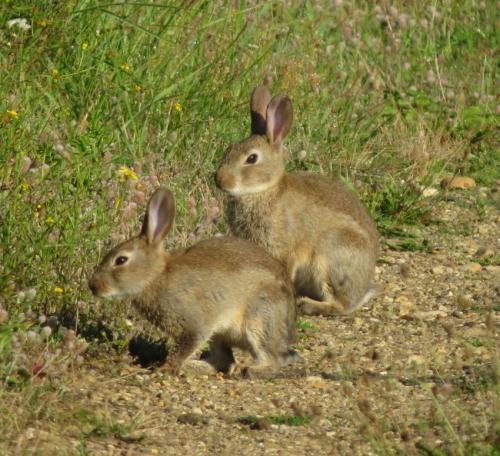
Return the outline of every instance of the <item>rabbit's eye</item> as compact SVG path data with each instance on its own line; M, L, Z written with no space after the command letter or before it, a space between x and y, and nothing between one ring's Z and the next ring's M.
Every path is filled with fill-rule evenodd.
M245 162L247 164L255 164L257 162L258 156L257 154L253 153L247 157L247 158Z
M128 261L128 258L124 256L118 256L115 261L115 265L120 266L118 265L122 265Z

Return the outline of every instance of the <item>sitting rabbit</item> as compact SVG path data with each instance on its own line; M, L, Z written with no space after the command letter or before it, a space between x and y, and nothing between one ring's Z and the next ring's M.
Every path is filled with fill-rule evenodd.
M349 313L368 302L374 293L375 287L371 284L378 254L378 234L375 224L358 198L340 182L307 172L289 173L285 171L285 155L282 144L292 125L292 105L288 96L277 96L272 99L266 86L259 86L253 92L251 98L251 137L230 146L215 176L217 186L229 194L226 209L226 218L233 234L239 237L253 241L262 246L285 265L298 297L298 305L301 312L307 315L326 315L340 313Z

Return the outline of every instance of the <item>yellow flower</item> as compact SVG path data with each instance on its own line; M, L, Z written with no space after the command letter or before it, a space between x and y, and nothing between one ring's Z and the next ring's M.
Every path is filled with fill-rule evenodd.
M134 86L134 91L138 93L141 92L142 89L140 85L136 84Z
M82 50L87 50L89 45L88 42L83 42L81 46Z
M135 180L140 180L135 172L135 171L130 168L126 166L123 166L118 169L117 173L119 176L129 178Z
M45 223L48 224L54 224L55 222L55 220L51 217L50 216L46 218Z
M177 102L174 104L174 108L179 112L181 112L183 109L182 105L178 102Z
M130 67L128 63L127 64L126 62L121 65L122 70L127 71L127 72L130 71Z
M15 110L8 110L6 111L8 115L12 118L17 119L19 119L19 115L17 111Z
M61 287L56 286L55 288L54 286L54 291L56 294L60 294L64 293L64 289Z
M53 79L57 79L58 78L60 74L58 70L56 68L52 68L51 71L51 75Z

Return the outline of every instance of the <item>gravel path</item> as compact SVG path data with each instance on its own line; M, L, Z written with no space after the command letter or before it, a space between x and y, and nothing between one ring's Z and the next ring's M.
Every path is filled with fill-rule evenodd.
M83 365L69 372L54 394L54 401L64 403L72 410L67 426L49 431L41 420L22 433L9 449L34 454L53 454L56 444L60 454L175 455L221 454L261 455L344 454L363 455L396 453L421 454L436 448L451 454L466 454L473 444L480 453L499 439L498 423L495 419L495 387L498 369L498 339L500 276L498 257L500 216L493 205L478 213L473 198L451 195L450 200L436 206L432 217L433 223L416 231L415 243L428 251L398 251L399 239L388 239L377 269L378 294L371 306L350 317L301 319L299 348L305 363L287 367L276 378L247 380L226 378L215 375L182 375L174 379L159 371L143 369L133 365L130 357L87 359Z

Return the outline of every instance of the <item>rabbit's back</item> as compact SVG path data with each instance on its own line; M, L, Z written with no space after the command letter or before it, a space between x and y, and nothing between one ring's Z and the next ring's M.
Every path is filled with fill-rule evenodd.
M177 256L173 262L176 268L185 267L193 271L215 273L219 272L223 275L239 276L243 272L252 273L251 271L264 276L270 273L274 276L282 273L282 267L279 262L274 259L264 250L258 246L245 240L231 236L220 236L201 241L183 251L182 255Z
M280 293L280 302L288 302L288 307L294 307L293 292L282 265L258 246L244 240L231 237L218 237L202 241L171 257L160 283L154 285L159 294L155 299L163 310L157 312L167 321L183 322L183 326L197 328L220 326L222 330L231 331L231 326L239 326L244 322L249 308L261 301L270 303L275 293ZM284 294L288 296L288 300L281 299Z
M296 211L304 211L295 215L299 217L311 217L318 228L326 227L336 220L344 219L349 221L350 225L365 232L373 246L378 245L378 232L372 219L358 197L339 180L332 180L326 177L307 172L286 173L283 180L283 187L284 205L294 208L294 200L298 206Z
M321 239L335 232L340 236L356 239L376 255L378 248L378 234L375 225L357 196L340 182L306 172L284 174L279 184L269 192L246 195L236 198L230 198L226 208L226 218L234 234L257 243L283 261L286 255L305 248L313 248L321 244Z

